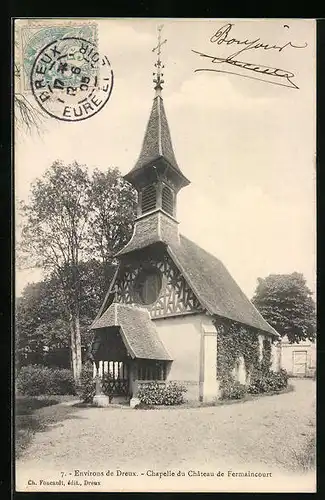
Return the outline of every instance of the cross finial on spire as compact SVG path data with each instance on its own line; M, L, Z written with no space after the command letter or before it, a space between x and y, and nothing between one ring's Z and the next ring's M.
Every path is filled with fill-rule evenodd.
M166 38L162 43L161 38L161 33L163 26L164 25L160 25L159 27L158 25L158 42L157 46L151 51L153 52L157 51L157 60L155 64L156 69L157 68L156 72L153 73L154 77L153 81L155 84L156 96L160 95L164 81L162 78L163 77L163 73L161 73L161 69L165 67L164 66L161 62L160 56L161 54L161 46L168 41L167 40Z

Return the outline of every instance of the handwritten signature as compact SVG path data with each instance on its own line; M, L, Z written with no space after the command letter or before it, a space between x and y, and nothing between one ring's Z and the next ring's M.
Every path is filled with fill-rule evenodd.
M215 64L230 65L226 68L197 68L195 72L205 71L220 72L258 80L277 85L285 86L291 88L300 89L293 81L295 74L290 71L278 68L263 65L255 63L250 63L238 60L233 58L246 51L254 49L273 50L281 51L288 47L299 49L307 47L307 42L303 45L298 45L288 42L283 45L279 45L275 44L271 45L262 42L260 38L252 40L241 40L234 38L228 36L234 24L229 23L218 29L214 35L210 38L210 42L219 45L225 44L228 45L244 45L244 47L234 52L226 57L218 57L194 50L191 51L202 57L210 59L211 62ZM229 66L240 68L251 73L245 74L230 70ZM264 76L276 77L275 80L266 80ZM258 72L259 76L251 74Z

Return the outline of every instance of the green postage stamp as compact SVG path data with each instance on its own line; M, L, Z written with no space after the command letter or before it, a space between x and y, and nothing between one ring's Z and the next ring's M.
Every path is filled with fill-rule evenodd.
M57 21L50 20L49 24L44 24L43 20L41 25L34 21L29 21L17 23L18 27L18 37L16 41L20 46L20 50L21 80L21 90L31 91L31 81L30 83L31 72L35 59L48 43L67 38L75 37L84 39L98 46L98 40L97 25L94 23L86 22L82 23L62 21Z
M110 97L113 86L113 72L107 55L99 53L98 47L97 26L93 23L63 23L59 21L48 25L24 22L18 26L19 35L16 39L16 49L19 53L17 72L21 93L32 94L40 108L51 117L64 121L70 122L84 120L94 115L104 107Z

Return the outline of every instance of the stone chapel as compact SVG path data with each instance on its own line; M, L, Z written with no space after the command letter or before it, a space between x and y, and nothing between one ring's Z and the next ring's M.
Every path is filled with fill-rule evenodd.
M177 194L190 183L179 166L175 156L162 96L162 67L159 48L155 77L155 95L140 154L134 166L124 177L138 192L137 216L132 237L125 247L116 254L119 264L103 303L91 327L93 334L91 351L94 362L94 374L100 377L109 372L111 376L110 387L112 397L129 399L136 396L139 385L150 380L178 381L187 386L187 400L214 401L220 394L217 373L218 329L223 320L238 326L238 336L242 325L258 334L260 346L265 338L276 339L280 336L265 320L245 295L220 260L181 234L177 217ZM247 383L247 376L243 360L239 358L235 377L242 383ZM278 368L275 357L276 350L272 348L274 370Z

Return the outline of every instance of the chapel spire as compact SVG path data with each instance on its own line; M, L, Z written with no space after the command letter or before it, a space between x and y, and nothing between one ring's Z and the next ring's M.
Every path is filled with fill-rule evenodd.
M151 50L158 56L155 65L156 70L153 74L153 78L155 94L149 119L146 129L139 157L135 165L129 173L124 176L126 180L133 184L139 192L147 185L160 181L170 185L175 196L180 189L190 183L181 171L178 165L175 155L173 147L168 123L161 94L164 82L162 70L164 67L161 60L161 48L167 41L167 39L162 40L161 34L163 26L161 24L158 28L158 44ZM157 198L156 208L160 208L161 204ZM172 212L175 217L175 205Z
M152 51L157 53L157 59L155 64L156 70L153 78L155 94L149 119L145 133L140 154L135 166L123 177L136 188L138 194L137 209L137 216L132 237L125 247L115 255L121 255L133 252L158 242L176 245L180 245L177 216L177 193L191 182L184 176L178 165L174 152L169 128L161 94L162 86L164 82L162 70L164 66L161 61L161 47L167 42L165 38L162 42L161 35L162 26L158 27L158 43Z

